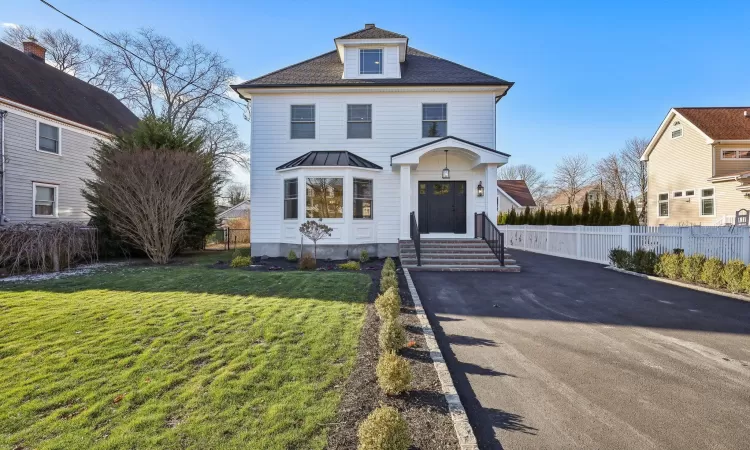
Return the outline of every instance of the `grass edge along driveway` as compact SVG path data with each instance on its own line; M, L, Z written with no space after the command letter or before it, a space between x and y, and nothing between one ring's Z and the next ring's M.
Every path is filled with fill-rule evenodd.
M259 273L237 270L214 270L198 267L123 269L114 272L11 286L0 286L0 404L0 448L266 448L324 448L328 428L335 419L342 387L354 364L370 281L366 275L338 273Z

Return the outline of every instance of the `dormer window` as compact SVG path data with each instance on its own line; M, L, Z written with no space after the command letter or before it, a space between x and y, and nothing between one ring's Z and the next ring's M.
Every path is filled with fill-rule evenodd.
M360 74L383 74L383 49L360 49Z

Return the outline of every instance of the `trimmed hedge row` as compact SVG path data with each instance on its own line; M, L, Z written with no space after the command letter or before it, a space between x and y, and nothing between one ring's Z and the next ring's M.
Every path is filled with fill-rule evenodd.
M658 256L653 251L639 250L632 253L622 249L613 249L610 253L609 258L612 265L621 269L678 280L703 284L716 289L725 289L734 293L750 293L750 266L746 266L741 260L731 260L725 264L718 258L708 258L704 255L698 254L687 256L679 249L671 253L665 253Z

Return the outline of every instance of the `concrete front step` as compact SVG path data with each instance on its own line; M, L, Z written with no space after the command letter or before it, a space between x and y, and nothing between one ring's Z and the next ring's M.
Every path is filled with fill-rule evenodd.
M480 254L491 253L490 247L478 248L465 248L420 248L421 253L448 254L454 254L458 253L465 254ZM409 252L411 253L415 253L415 247L402 247L400 252L405 253Z
M439 259L422 257L421 260L422 265L453 266L461 266L468 265L473 266L496 265L500 264L497 259ZM402 265L417 265L417 258L407 258L401 258ZM505 259L505 265L515 265L516 261L512 259Z
M441 253L421 252L420 254L422 258L447 259L482 259L499 260L492 252L486 253ZM401 258L416 258L416 252L401 252ZM506 260L510 255L506 254Z
M402 263L402 267L407 268L411 271L434 271L457 272L507 272L516 273L522 271L519 265L508 265L504 266L496 265L483 265L477 266L463 265L457 266L427 265L423 264L422 266L408 265Z

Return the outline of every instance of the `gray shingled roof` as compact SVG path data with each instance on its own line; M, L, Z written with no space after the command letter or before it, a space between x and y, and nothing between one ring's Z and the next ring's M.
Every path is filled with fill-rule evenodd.
M386 30L376 27L371 27L356 31L340 37L335 39L379 39L402 38L407 38L407 36Z
M139 119L113 95L49 65L3 43L0 43L0 97L52 114L71 121L107 132L118 131L133 128Z
M347 167L345 166L372 169L382 169L382 167L352 153L347 151L311 151L276 168L276 170L288 169L298 167Z
M236 88L261 88L335 86L383 86L406 85L497 85L512 86L513 83L478 71L427 53L411 47L407 47L405 62L401 63L401 78L385 79L342 79L343 65L336 50L315 57L231 87ZM378 28L370 28L346 35L341 38L355 38L406 37Z

